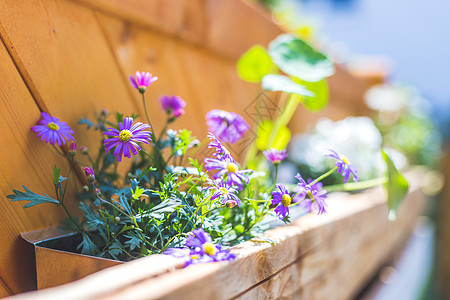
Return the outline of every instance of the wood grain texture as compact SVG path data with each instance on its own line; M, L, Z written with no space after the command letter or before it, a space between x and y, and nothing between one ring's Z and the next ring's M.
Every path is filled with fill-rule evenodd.
M75 137L80 145L85 145L97 148L99 144L92 142L98 138L94 133L85 134L84 126L77 125L79 119L85 115L92 116L94 111L99 111L104 108L114 112L119 110L128 115L132 112L138 112L138 105L129 93L127 78L122 77L93 12L86 8L69 1L41 0L33 0L24 5L17 1L1 1L0 8L1 34L11 52L13 59L17 63L27 85L33 86L32 94L45 109L52 114L66 121L76 132Z
M415 225L416 219L423 212L426 200L420 188L422 170L409 173L411 189L400 210L397 220L393 223L387 220L388 211L384 202L385 196L380 187L356 195L336 194L328 200L328 214L319 216L310 214L297 220L290 225L278 227L266 232L265 236L278 242L272 245L255 239L233 247L232 251L238 255L238 259L231 263L224 262L191 266L187 268L166 273L163 272L149 278L145 276L137 277L133 273L139 261L146 262L151 258L146 258L136 261L134 266L126 264L103 271L72 284L31 294L18 296L14 299L76 299L78 295L91 299L330 299L330 294L335 299L348 299L355 295L363 284L374 274L393 250L403 243ZM114 282L104 281L98 284L96 289L90 292L80 289L80 294L74 294L75 287L87 287L104 275L104 278L118 276L135 278L117 287ZM175 269L177 261L167 262Z
M23 208L24 203L12 202L5 197L15 189L22 190L22 184L34 191L40 193L46 192L53 196L52 171L53 165L56 163L64 167L63 174L68 171L67 163L56 154L50 145L40 142L30 130L40 118L40 112L4 46L0 43L0 99L0 127L2 131L2 145L0 149L1 162L0 167L0 217L2 221L0 225L0 277L11 292L17 292L29 290L35 287L33 250L26 245L19 236L21 232L57 225L64 216L64 210L53 205L45 205L24 210Z

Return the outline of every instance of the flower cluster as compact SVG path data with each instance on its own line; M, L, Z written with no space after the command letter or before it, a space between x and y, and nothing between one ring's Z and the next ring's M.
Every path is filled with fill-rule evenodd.
M297 173L297 187L290 191L287 185L277 182L278 167L287 156L287 151L271 148L261 153L273 164L275 171L274 180L269 172L262 172L266 166L262 154L252 165L257 172L240 165L226 147L225 143L237 143L250 127L241 115L236 113L215 109L207 113L209 149L213 150L212 156L203 159L204 165L189 156L191 168L184 165L183 158L198 141L188 130L175 131L166 127L185 112L186 103L181 97L164 95L160 99L161 108L168 116L160 134L155 136L145 104L145 92L149 85L159 79L149 73L137 72L135 77L130 75L131 85L141 93L145 111L146 123L135 121L135 116L126 117L117 113L115 122L109 121L106 109L97 115L97 123L85 119L79 122L102 132L103 139L97 159L93 159L85 146L80 146L80 151L89 162L88 167L83 167L86 181L92 186L92 190L87 186L83 187L85 199L80 208L85 212L86 222L82 224L68 215L83 235L83 240L80 245L82 253L115 259L128 259L151 253L162 253L183 258L186 265L209 262L234 260L236 256L222 248L221 243L228 246L261 232L263 226L258 227L272 210L282 221L289 222L290 207L296 205L310 212L315 211L321 214L326 212L326 192L320 180L336 171L342 174L346 183L351 173L357 181L357 172L346 158L331 150L329 156L337 160L334 168L315 180L306 181ZM62 145L69 141L68 154L72 164L77 153L77 145L73 137L74 131L64 122L43 112L42 119L32 130L46 143ZM55 168L53 176L57 199L42 197L40 201L64 206L64 190L60 183L67 178L60 176L60 169ZM118 162L134 156L126 176L120 176ZM93 228L100 235L91 239L89 235L94 234ZM34 194L30 194L29 201L35 201ZM28 198L21 193L20 201ZM184 248L173 247L184 243ZM148 152L145 145L151 144ZM129 185L123 187L123 182Z
M182 248L170 248L165 251L164 254L184 259L186 266L193 264L202 263L222 261L229 261L233 260L237 257L228 251L229 250L224 250L220 244L214 244L210 235L205 232L202 228L198 228L189 233L185 243L186 247Z

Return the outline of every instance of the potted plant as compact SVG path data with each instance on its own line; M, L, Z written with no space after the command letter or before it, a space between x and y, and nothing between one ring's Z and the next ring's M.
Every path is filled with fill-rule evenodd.
M315 111L325 106L327 99L326 77L333 73L333 65L327 57L299 39L289 35L282 35L270 44L269 53L260 47L252 48L239 62L239 73L255 76L267 90L287 92L291 95L276 120L263 120L258 129L258 137L241 166L226 146L238 142L249 129L247 122L238 114L217 109L210 111L206 116L209 127L207 147L210 151L203 161L189 154L202 146L187 128L179 131L168 129L169 125L183 115L186 104L180 96L164 96L160 98L161 107L168 117L160 133L156 132L146 107L146 91L158 78L145 71L129 77L131 84L142 96L146 116L137 121L138 116L125 116L119 113L109 114L106 110L96 115L95 120L84 118L79 122L101 133L101 146L96 156L91 156L91 150L84 147L77 148L72 129L64 122L44 112L38 125L31 128L41 140L54 146L68 143L67 153L57 152L67 156L68 165L67 178L63 176L62 169L55 166L53 172L54 195L39 195L24 187L24 191L14 190L14 194L7 197L14 201L27 201L26 208L45 202L63 207L68 217L65 227L78 233L80 240L74 252L109 260L126 261L152 254L161 253L181 258L186 266L199 263L234 260L237 256L225 249L263 233L269 222L278 219L286 223L290 223L290 212L295 208L307 212L316 211L319 215L326 212L326 190L320 181L336 172L342 175L345 184L338 187L344 190L363 189L384 183L388 189L388 204L393 216L408 188L406 180L397 170L387 154L383 152L387 167L387 176L364 182L357 182L357 173L349 159L333 150L323 150L335 163L334 167L314 179L307 179L298 174L294 186L277 182L279 164L287 155L285 149L290 135L287 126L295 108L301 103ZM67 184L78 165L83 165L85 186L78 196L82 199L79 206L85 216L80 220L71 215L65 205ZM287 76L273 73L281 69ZM129 165L123 165L125 157ZM348 183L351 177L355 183Z

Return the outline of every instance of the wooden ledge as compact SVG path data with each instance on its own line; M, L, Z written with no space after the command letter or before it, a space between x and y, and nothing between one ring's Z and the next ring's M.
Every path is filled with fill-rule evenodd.
M407 173L410 184L410 191L401 207L396 221L390 222L387 218L388 213L385 203L385 194L381 188L375 188L358 194L350 195L337 193L330 195L328 202L328 214L319 216L312 214L305 216L286 226L281 226L266 232L265 236L278 242L271 244L254 239L233 247L232 251L238 255L238 259L230 264L225 262L196 265L180 270L182 261L165 255L154 255L102 271L75 282L51 289L14 296L12 299L149 299L272 299L276 298L327 299L332 295L334 299L345 299L353 297L359 290L408 238L415 224L417 217L423 213L426 202L420 186L424 170L417 170Z

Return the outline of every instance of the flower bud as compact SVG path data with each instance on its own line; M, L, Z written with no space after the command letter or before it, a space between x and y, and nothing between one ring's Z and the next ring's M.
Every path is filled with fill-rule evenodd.
M115 219L116 222L120 222L121 218L120 220L120 217L116 216Z
M92 167L84 167L83 169L85 173L86 179L88 182L92 183L95 179L95 175L94 171Z
M232 208L237 205L237 202L234 200L228 200L226 203L226 207L231 208Z
M86 193L87 192L89 191L89 186L85 185L84 184L83 189Z
M95 191L98 196L100 196L102 193L100 189L96 188L96 190Z
M77 150L77 146L76 141L71 141L69 144L68 152L72 157L76 155Z
M87 155L88 153L88 148L85 146L81 146L80 148L81 152L83 155Z

